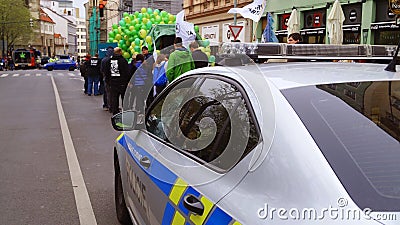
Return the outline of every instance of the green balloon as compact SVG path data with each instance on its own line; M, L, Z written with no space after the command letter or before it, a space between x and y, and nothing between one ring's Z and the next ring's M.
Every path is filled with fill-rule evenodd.
M141 13L139 13L138 16L138 18L143 18L143 14Z
M118 29L114 29L113 32L114 34L118 34L119 32L119 30Z
M135 30L138 31L141 29L141 24L136 24L135 26Z
M133 30L131 33L131 37L132 36L138 35L138 31L137 30Z
M161 10L161 16L164 17L168 15L168 13L167 12L163 10L162 12Z
M118 25L117 24L113 24L112 27L113 29L117 29L118 27Z
M140 52L140 48L137 44L134 48L135 52Z
M150 30L152 26L152 22L150 21L149 20L146 24L147 31L148 30Z
M110 32L109 31L108 36L114 38L115 37L115 33L114 32Z
M200 32L199 31L199 27L200 26L196 25L194 27L196 33Z
M129 16L129 13L125 12L123 13L123 17L125 17Z
M125 44L125 40L119 40L119 44L121 45Z
M123 53L123 57L126 59L132 58L131 57L131 56L128 52L124 52L126 53Z
M135 42L134 42L136 46L140 45L140 39L139 38L135 38Z
M160 23L162 19L161 16L157 15L155 18L156 23Z
M203 40L204 47L205 47L209 46L210 42L207 38L206 40Z
M128 46L126 44L122 44L121 47L121 49L126 50L128 49Z
M134 37L130 36L132 37L128 37L130 38L128 39L130 43L134 42L135 38L134 40Z
M138 11L135 11L134 15L137 17L138 17L139 13Z
M108 41L108 43L111 43L115 40L113 38L109 38Z
M160 13L159 9L155 9L153 13L154 14L158 15Z
M124 20L120 20L122 21L119 21L119 25L122 27L125 27L126 24Z
M147 12L148 14L152 14L153 12L154 11L150 8L147 8Z
M210 55L209 60L209 62L213 62L211 63L215 62L216 59L214 55Z

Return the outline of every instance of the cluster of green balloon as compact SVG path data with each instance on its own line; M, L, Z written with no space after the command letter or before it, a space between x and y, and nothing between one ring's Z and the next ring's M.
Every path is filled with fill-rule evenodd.
M113 31L108 33L108 42L116 42L123 52L123 57L129 59L132 55L140 53L142 46L148 46L150 52L152 50L152 37L147 35L153 25L158 24L175 24L176 20L176 16L169 13L165 11L161 11L157 9L154 10L150 8L142 8L140 12L138 10L132 14L126 13L128 12L123 13L123 19L119 20L119 24L112 24Z

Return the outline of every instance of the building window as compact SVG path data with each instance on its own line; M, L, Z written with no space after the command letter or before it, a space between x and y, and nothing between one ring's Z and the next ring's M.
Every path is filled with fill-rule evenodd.
M225 0L225 3L228 4L230 3L230 0Z
M346 84L355 88L358 88L360 86L361 82L351 82L349 83Z
M354 100L356 99L356 93L352 91L345 89L344 90L344 94Z
M213 0L213 2L214 6L218 6L219 4L219 0Z

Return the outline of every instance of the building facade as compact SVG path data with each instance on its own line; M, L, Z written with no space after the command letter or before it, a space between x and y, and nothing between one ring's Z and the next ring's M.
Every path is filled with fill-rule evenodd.
M227 13L229 9L234 8L234 0L184 0L183 5L186 17L186 21L193 23L199 27L200 35L210 40L210 46L217 46L221 42L231 42L234 38L229 28L229 25L234 25L234 14L229 14ZM253 30L253 21L249 19L246 19L237 14L236 25L243 27L238 35L237 40L244 42L251 42L254 36ZM237 9L253 2L252 0L237 0ZM268 5L269 0L267 2Z
M341 1L342 8L345 15L345 19L343 27L344 35L343 44L366 44L389 45L397 45L400 38L400 27L395 24L395 15L389 9L388 0L351 0L347 1ZM301 27L300 33L302 34L304 43L329 43L326 30L327 17L331 11L333 1L329 0L294 0L288 1L272 0L268 0L265 11L272 13L275 21L275 25L276 33L280 42L286 42L287 32L287 21L293 8L297 9L300 15ZM262 18L262 28L266 26L266 17ZM262 29L257 29L258 38L261 38Z
M243 42L261 41L261 36L263 31L267 24L266 15L267 11L271 13L275 22L274 26L278 38L280 42L286 42L287 32L287 22L290 16L292 9L296 8L300 15L301 27L300 33L302 34L304 43L318 43L322 44L329 43L326 28L327 18L332 9L334 0L267 0L266 8L263 16L260 21L256 23L249 19L244 19L238 13L237 18L237 25L244 26L237 39ZM400 27L395 24L395 16L389 9L388 0L350 0L346 1L341 1L342 8L346 18L343 25L344 35L343 44L366 44L389 45L397 45L400 38ZM199 26L200 34L212 42L230 42L233 38L228 26L234 23L233 14L227 14L229 9L234 7L234 0L184 0L183 5L187 21L191 22ZM237 0L237 9L253 2L248 0Z
M37 50L42 51L42 56L51 56L54 51L54 30L55 22L42 10L44 9L40 9L40 16L39 20L40 26L40 32L41 44L40 48L38 45Z
M85 19L79 18L78 17L76 21L77 23L76 33L77 39L77 55L81 57L85 56L87 52L86 51L86 24Z

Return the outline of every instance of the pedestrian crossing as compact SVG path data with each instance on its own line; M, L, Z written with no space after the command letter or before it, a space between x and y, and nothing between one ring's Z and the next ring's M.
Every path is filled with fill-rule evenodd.
M38 72L20 73L1 73L1 70L0 73L0 79L5 78L17 78L36 77L51 77L49 76L58 77L66 77L76 79L81 79L81 78L83 79L78 71L78 73L71 72L67 73L57 72Z

